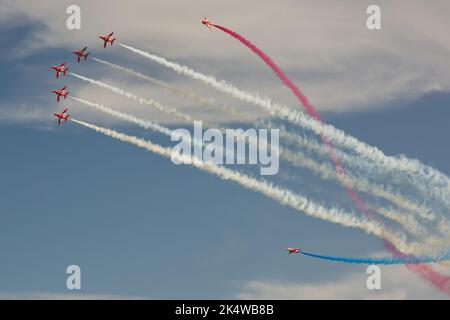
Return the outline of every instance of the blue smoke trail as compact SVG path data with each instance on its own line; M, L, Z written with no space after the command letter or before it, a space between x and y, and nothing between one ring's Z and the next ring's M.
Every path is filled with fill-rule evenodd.
M439 262L447 260L450 260L450 252L444 253L440 255L434 256L424 256L420 257L411 256L395 257L373 258L352 258L344 257L328 256L305 252L301 250L301 254L315 258L346 263L363 264L388 265L413 264L418 264Z

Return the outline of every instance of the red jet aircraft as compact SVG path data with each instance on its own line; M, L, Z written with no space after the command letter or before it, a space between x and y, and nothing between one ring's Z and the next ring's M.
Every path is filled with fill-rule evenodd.
M201 23L202 21L202 25L203 24L211 30L212 30L212 24L208 19L206 16L202 19Z
M84 47L82 50L78 51L73 51L73 53L77 55L77 62L80 63L82 57L83 58L84 56L84 60L86 60L88 55L89 55L89 52L86 51L87 47Z
M292 253L296 254L300 253L301 249L300 251L300 248L293 248L289 247L285 249L287 250L289 254L293 254Z
M63 97L66 101L67 96L69 93L70 92L66 91L67 86L65 86L59 90L50 90L57 95L57 102L61 101L60 100L60 97Z
M51 66L53 67L50 67L56 71L56 78L59 78L61 72L62 73L63 73L65 77L67 70L68 72L68 68L65 67L66 62L63 62L61 65L57 66Z
M71 115L67 114L68 108L66 108L60 113L54 113L54 117L55 115L58 119L58 125L60 125L63 121L63 119L65 124Z
M112 46L114 42L116 39L117 38L112 38L112 37L114 33L115 32L111 32L109 35L105 36L100 36L98 37L104 41L104 47L105 49L108 42L112 44L110 45Z

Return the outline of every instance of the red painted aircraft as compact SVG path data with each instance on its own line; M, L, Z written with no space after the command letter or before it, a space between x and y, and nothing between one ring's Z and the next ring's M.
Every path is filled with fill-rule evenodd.
M72 52L77 55L77 62L80 63L82 57L83 58L84 56L84 60L86 60L88 55L89 55L89 52L86 51L87 47L84 47L82 50L78 51L76 50Z
M105 36L100 36L98 37L104 41L104 47L105 49L108 42L112 44L110 45L112 46L114 42L116 39L117 38L112 38L112 37L114 33L115 32L111 32L109 35Z
M202 21L202 25L203 24L211 30L212 30L212 24L208 19L206 16L202 19L201 23Z
M54 113L54 117L55 115L58 119L58 125L60 125L63 121L63 119L65 124L71 115L67 114L68 108L66 108L60 113Z
M293 254L292 253L296 254L300 253L301 249L300 251L300 248L293 248L289 247L285 249L287 250L289 254Z
M51 66L53 67L50 67L56 71L56 78L59 78L61 72L62 73L63 73L65 77L67 70L68 72L68 68L65 67L66 62L63 62L61 65L57 66Z
M69 93L70 92L66 91L67 86L65 86L59 90L50 90L57 95L57 102L61 101L60 100L60 97L63 97L65 101L67 97L67 96Z

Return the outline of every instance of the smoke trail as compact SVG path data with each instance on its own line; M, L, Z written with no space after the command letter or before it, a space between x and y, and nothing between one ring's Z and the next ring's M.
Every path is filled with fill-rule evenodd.
M171 130L152 121L143 120L132 115L120 112L112 109L101 104L96 103L72 96L70 98L78 102L79 102L122 120L132 123L148 130L149 129L171 137L172 132ZM375 210L386 217L401 224L411 232L418 235L420 232L418 224L412 217L405 215L395 213L391 210L383 208L379 208ZM306 158L304 158L304 167L310 167L311 170L327 170L320 168L321 166L314 161ZM250 139L249 139L249 143L259 143ZM329 175L331 176L335 174L330 170ZM194 143L199 143L198 141L194 141ZM190 140L188 135L186 138ZM430 241L432 238L428 238Z
M318 174L325 179L344 178L346 183L364 192L372 193L376 196L382 197L404 207L411 208L424 211L424 210L414 205L397 195L386 192L380 187L373 187L364 178L352 179L346 178L344 176L338 177L327 168L310 159L305 158L300 154L295 154L287 149L280 148L278 152L282 155L281 156L295 166L300 166L311 170ZM138 102L152 105L157 107L159 110L176 116L187 122L192 120L190 116L180 112L176 109L164 106L153 100L144 99L136 95L123 90L100 81L95 80L73 73L68 73L71 75L82 80L99 86ZM249 143L254 144L259 142L250 139ZM217 125L210 123L206 123L210 127L214 127ZM220 128L219 130L225 131L225 128Z
M300 101L305 108L308 113L313 119L320 120L320 117L313 106L310 103L307 98L295 85L284 73L264 52L254 45L249 41L237 33L224 27L217 25L213 24L213 26L221 30L235 38L249 48L261 58L274 72L280 79L294 94Z
M280 148L279 151L274 150L274 152L280 152L281 156L294 165L303 167L311 170L318 174L325 179L331 179L337 176L329 169L325 166L319 164L315 161L306 158L299 154L295 154L288 150ZM121 113L101 105L77 98L73 99L96 108L111 115L115 116L143 127L161 132L161 131L154 127L155 123L144 121L133 116ZM363 179L348 180L348 182L366 192L374 192L374 196L380 196L392 201L400 205L404 204L408 205L407 201L397 196L392 195L376 188L371 187L369 183ZM83 80L103 87L137 101L146 101L146 100L130 93L126 92L119 88L79 75L70 73L73 76ZM179 116L184 120L189 119L188 115L179 112L176 110L165 107L159 109L166 112L169 110L169 113L175 114ZM259 143L250 137L249 138L249 144L257 144ZM224 132L226 128L220 128L218 129ZM207 124L211 127L216 126L213 124ZM161 106L161 105L151 99L151 101ZM262 140L260 144L265 144Z
M182 90L167 83L153 78L128 68L103 60L96 58L91 58L93 60L121 71L128 73L141 79L149 81L179 96L193 99L195 101L205 106L211 106L212 101L199 96L193 93ZM391 192L385 192L381 186L372 188L366 180L360 178L351 180L353 180L352 186L360 191L372 193L375 195L389 200L408 209L418 212L422 216L430 216L430 210L425 209L397 195L395 195ZM301 166L319 173L322 177L327 179L336 178L335 174L330 174L329 170L326 169L313 161L300 156L295 155L286 149L282 153L292 164ZM285 133L287 139L295 141L293 136ZM227 107L227 112L231 112L234 110ZM322 150L325 152L328 154L328 150Z
M316 119L320 119L315 110L306 98L282 71L277 65L258 48L252 44L247 40L238 34L221 26L212 25L218 28L236 38L251 49L253 51L267 64L268 64L277 75L293 92L301 102L311 116ZM373 218L371 211L366 208L364 203L355 192L354 193L351 187L346 185L345 182L340 182L346 189L351 199L361 212L368 218ZM435 181L438 182L444 182L444 186L447 191L450 189L450 186L448 177L436 170L429 176L432 178L441 178ZM331 157L336 169L336 173L339 175L343 171L339 161L332 152ZM332 146L326 137L321 132L320 135L324 144ZM384 238L385 242L385 247L389 249L392 242ZM418 271L425 272L425 268L419 268ZM443 285L441 282L439 288L444 289Z
M217 105L214 100L205 98L199 95L189 91L181 89L172 85L168 83L149 76L141 73L132 69L127 68L98 58L93 57L90 59L95 61L108 66L124 72L136 77L140 79L148 81L162 88L163 89L183 98L188 98L195 102L201 106L215 111L219 108L234 115L239 116L243 115L235 110L235 109L225 105Z
M181 113L177 110L173 108L162 105L154 100L148 99L144 99L134 94L125 91L121 89L104 83L99 81L95 80L73 73L69 73L69 75L92 84L102 87L120 95L124 96L137 102L140 104L145 104L154 107L160 111L173 115L186 121L192 121L191 117L185 114Z
M286 148L279 147L282 158L286 160L293 165L305 168L320 176L321 179L326 180L331 180L344 181L345 184L355 189L387 200L399 206L418 214L419 216L428 220L432 220L435 218L430 209L416 203L391 190L387 190L384 186L369 181L365 178L361 176L345 175L342 174L338 177L332 167L325 164L321 164L314 160L305 156L300 153L295 153ZM403 219L408 219L408 217L404 217Z
M411 271L419 274L423 280L427 281L433 285L436 288L450 295L450 276L443 275L433 269L432 266L422 265L406 264L406 267ZM398 251L398 250L394 245L387 241L383 241L385 242L385 247L389 249L397 257L403 257L405 255Z
M432 209L428 208L422 203L415 202L393 191L391 187L371 183L375 188L372 194L389 200L407 209L418 213L421 218L431 221L438 217L432 212ZM387 171L383 168L372 162L352 156L344 151L339 149L335 149L338 158L344 163L348 165L352 168L352 173L347 175L354 177L352 179L357 179L360 184L367 180L360 175L355 176L355 171L363 172L366 177L368 174L372 177L380 177L386 175ZM318 143L311 139L305 137L301 135L288 132L284 126L278 125L280 129L280 137L283 141L301 148L305 148L316 153L321 156L329 155L328 147ZM422 183L418 184L416 183L409 186L425 196L426 197L429 191ZM269 127L273 126L271 121L267 121L262 124ZM359 190L366 191L356 186L353 187ZM401 182L406 183L405 179L402 177Z
M284 73L264 52L240 35L233 31L219 25L211 24L215 27L221 30L235 38L254 52L267 64L286 86L290 89L313 119L320 123L321 123L319 115L306 97ZM330 157L335 167L336 176L339 180L340 184L344 187L352 201L361 212L363 212L366 217L371 217L372 213L366 206L365 202L359 196L352 188L345 179L341 179L345 176L345 171L336 155L332 144L322 132L318 134L324 144L329 147Z
M280 107L274 104L268 99L253 96L244 92L240 91L224 82L219 82L215 78L206 76L192 70L186 67L170 62L165 59L145 52L120 43L119 45L174 70L179 73L201 81L223 92L228 93L237 98L254 104L262 107L268 111L272 116L276 116L311 130L319 135L322 134L328 138L333 144L337 144L347 148L366 158L379 163L387 169L421 175L435 183L439 187L444 188L443 192L437 194L436 198L442 201L448 198L448 192L450 188L449 179L445 175L431 167L423 165L419 161L408 159L405 157L391 157L387 156L376 147L372 147L364 143L359 141L355 138L347 135L342 131L331 126L314 121L310 121L306 116L298 112L293 112L286 108ZM423 274L427 273L425 269L420 269ZM440 191L433 188L435 193ZM410 179L417 183L416 179ZM426 186L423 190L426 190Z
M379 196L387 199L408 209L419 210L422 215L427 215L426 209L421 208L417 205L413 204L397 195L385 191L379 187L372 188L368 182L361 178L352 181L354 182L348 181L353 187L361 191L368 192L373 192L375 196ZM128 73L142 79L150 81L180 96L192 98L200 103L206 104L208 100L186 91L181 90L166 83L142 74L136 71L96 58L91 58L98 62ZM327 179L336 178L335 174L330 174L329 170L309 159L293 153L286 149L287 150L282 150L282 156L288 160L292 164L296 166L301 166L320 174L322 177ZM96 84L120 94L124 94L128 97L131 97L135 100L145 100L130 93L126 93L121 89L111 86L99 81L94 80L81 76L73 74L75 76L83 80ZM189 119L189 116L179 113L184 120Z
M112 116L139 126L147 130L152 130L170 137L172 136L172 130L162 126L153 121L143 120L132 115L120 112L112 109L104 105L96 103L79 98L71 96L72 99L79 102L103 112ZM195 145L202 147L202 141L191 141L191 136L182 134L185 141L189 141ZM244 162L245 159L242 160L242 156L238 154L237 158Z
M450 259L450 252L435 256L425 256L419 257L411 256L376 258L353 258L345 257L329 256L311 253L310 253L301 250L301 254L315 258L332 261L349 263L356 264L394 265L405 264L415 264L432 263L445 261Z
M98 58L93 57L90 59L100 63L132 75L140 79L148 81L158 86L167 91L169 91L179 96L192 99L202 105L210 105L213 103L212 101L199 96L191 92L180 89L165 82L141 73L137 71L109 62Z
M158 56L132 47L119 42L120 46L173 70L178 73L203 82L219 91L230 95L238 99L263 108L272 116L286 120L303 128L310 130L320 136L324 136L334 145L349 149L362 157L375 162L386 169L395 172L399 171L407 173L410 180L420 188L422 192L432 195L438 200L447 205L450 205L450 180L446 175L431 167L423 164L419 161L415 159L409 159L404 156L399 156L395 157L386 155L379 149L360 141L353 137L348 135L343 131L332 126L315 120L301 112L289 109L289 107L274 103L268 98L254 95L240 90L226 82L193 70L188 67L169 61L164 58ZM434 183L434 189L427 184ZM423 179L417 179L420 175Z
M149 129L166 135L171 136L172 132L169 128L163 127L158 124L154 122L140 119L132 115L123 113L109 108L103 105L92 102L72 96L70 98L74 100L84 104L88 106L96 108L98 110L110 115L126 121L137 125L145 129Z
M70 75L87 82L94 84L131 99L140 103L148 104L154 106L159 110L176 116L187 122L193 121L189 115L180 112L176 109L164 106L153 100L148 100L131 93L127 92L122 89L110 85L100 81L95 80L73 73L69 73ZM385 198L409 209L419 210L423 213L427 209L423 209L410 203L406 200L397 195L394 195L379 188L371 188L370 184L365 180L361 178L350 180L346 181L359 190L366 192L373 192L375 196L379 196ZM280 149L281 156L294 165L303 167L314 171L326 179L336 178L336 175L330 174L330 170L324 166L304 157L300 154L298 155L293 153L287 149ZM216 127L216 125L211 123L206 123L210 127ZM218 129L224 131L225 127ZM258 143L254 141L248 141L251 143Z
M239 34L233 31L222 26L213 24L213 26L235 38L239 41L246 46L256 54L269 66L276 75L293 93L298 99L306 110L309 115L314 119L320 122L320 116L312 105L307 98L281 69L264 52L256 46ZM323 142L327 145L332 143L321 133L318 134L322 137ZM450 190L449 180L446 175L442 174L442 178L446 181L448 190ZM340 163L336 163L337 166L340 166Z
M169 61L162 57L143 51L122 43L118 43L118 45L143 57L149 59L178 73L179 74L187 76L191 78L202 82L223 93L228 94L237 99L263 108L271 114L275 116L277 111L284 111L284 116L289 115L289 107L273 103L269 98L256 96L238 89L232 85L222 80L218 80L212 76L206 75L189 68L189 67L181 65L177 63Z
M176 158L182 163L189 163L199 169L215 175L224 180L230 180L236 182L246 188L262 194L276 201L281 204L314 217L342 225L347 227L358 228L370 234L380 237L387 238L396 243L405 252L413 252L422 248L421 244L415 243L407 244L404 240L404 236L394 232L382 226L376 222L371 222L362 220L351 214L336 208L326 208L319 204L314 203L302 196L294 193L292 191L278 187L264 180L259 180L238 172L206 162L204 162L194 157L188 157L180 154L172 153L172 149L163 147L148 141L143 140L134 136L130 136L113 130L100 127L84 122L78 120L72 119L72 121L103 134L124 142L127 142L155 153L168 158Z

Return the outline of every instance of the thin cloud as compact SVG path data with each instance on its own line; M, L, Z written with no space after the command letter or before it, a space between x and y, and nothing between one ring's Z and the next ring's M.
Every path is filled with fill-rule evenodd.
M379 1L382 11L382 30L368 31L365 25L367 0L357 4L326 1L318 4L313 1L297 2L285 1L261 5L258 1L240 2L238 12L232 1L220 4L204 0L187 4L182 0L169 3L159 3L135 1L133 5L122 3L79 1L82 12L82 30L70 31L65 28L66 8L70 3L65 0L46 7L27 1L8 2L6 14L19 17L26 23L33 21L45 24L47 28L40 28L35 35L36 40L28 44L30 51L39 47L77 47L82 43L97 51L103 50L96 34L115 31L119 38L144 49L173 58L193 63L202 70L220 77L225 66L219 61L228 62L226 79L252 90L260 91L284 102L295 104L294 100L285 97L290 95L251 54L231 40L216 32L210 32L201 26L200 19L205 13L213 20L234 28L262 47L293 77L319 110L340 112L378 108L398 99L413 98L428 92L446 90L450 88L448 57L450 41L446 35L450 30L450 22L442 13L450 10L450 2L436 1L431 5L425 5L420 1ZM102 7L102 15L98 14L98 7ZM228 65L231 60L238 68ZM408 15L403 14L408 7Z
M235 296L238 299L298 299L302 300L321 299L331 300L344 299L393 299L397 300L412 299L449 299L448 296L438 291L422 281L416 276L410 272L406 272L405 267L401 266L381 267L381 273L382 277L380 290L371 290L367 289L366 282L368 275L363 267L359 273L353 273L338 279L331 280L321 283L311 283L285 282L258 280L246 282Z

